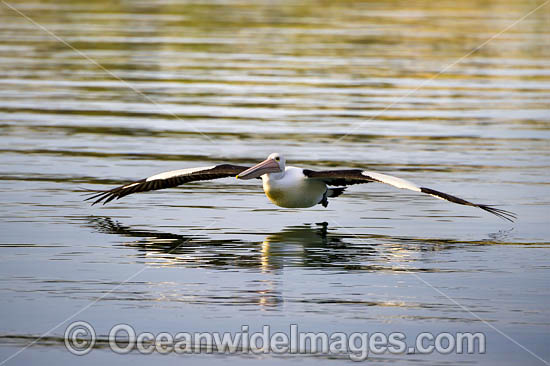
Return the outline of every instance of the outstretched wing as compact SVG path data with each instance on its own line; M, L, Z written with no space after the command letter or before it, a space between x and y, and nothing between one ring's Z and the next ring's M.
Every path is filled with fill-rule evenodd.
M222 164L216 166L202 167L176 170L162 173L108 190L89 190L91 196L85 200L95 200L92 205L99 203L105 204L114 199L118 199L131 194L135 193L168 188L175 187L182 184L195 181L210 180L234 176L250 167L227 164Z
M358 169L353 169L349 170L316 171L308 170L304 170L304 174L311 179L319 179L329 185L336 185L338 186L374 182L378 182L388 184L398 188L405 189L428 194L440 199L446 200L454 203L476 207L480 208L499 217L512 222L517 217L514 213L504 210L496 208L490 205L480 204L473 203L452 195L424 187L420 187L409 181L388 175L370 171L365 171Z

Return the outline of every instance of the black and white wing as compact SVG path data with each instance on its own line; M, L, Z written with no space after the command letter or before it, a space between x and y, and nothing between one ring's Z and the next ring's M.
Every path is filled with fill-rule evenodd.
M304 170L304 174L311 179L320 179L328 185L342 186L373 182L385 183L398 188L406 189L431 195L437 198L459 204L477 207L493 214L499 217L512 222L517 217L514 213L504 210L496 208L490 205L480 204L473 203L452 195L424 187L420 187L413 183L407 180L384 174L371 171L366 171L358 169L351 169L347 170L316 171L308 170Z
M185 169L170 171L158 174L108 190L89 190L91 196L85 200L94 200L93 205L100 203L106 204L112 200L121 198L130 194L175 187L188 182L218 179L237 175L250 167L227 164L222 164L216 166L202 167Z

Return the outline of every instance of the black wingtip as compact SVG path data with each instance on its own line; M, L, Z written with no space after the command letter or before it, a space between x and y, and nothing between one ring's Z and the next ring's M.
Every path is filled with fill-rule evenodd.
M493 206L487 205L478 205L478 207L501 218L506 220L510 222L515 222L513 221L517 220L517 216L515 213L505 210L497 208Z
M96 200L92 202L91 201L91 206L93 206L102 201L109 195L110 191L106 190L95 190L91 189L83 188L83 192L86 192L82 195L86 195L90 196L86 198L83 200L85 201Z
M471 206L480 208L488 212L508 221L513 222L517 219L516 214L512 212L497 208L491 205L477 204L473 203L452 195L424 187L420 187L421 192L458 204Z

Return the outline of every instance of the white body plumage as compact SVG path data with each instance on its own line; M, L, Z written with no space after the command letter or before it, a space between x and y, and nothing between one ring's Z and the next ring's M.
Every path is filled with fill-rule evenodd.
M269 200L278 206L288 208L305 208L314 206L320 203L323 199L323 197L327 191L327 186L323 181L308 179L303 173L303 169L295 167L287 166L283 172L277 173L271 173L262 175L263 189Z

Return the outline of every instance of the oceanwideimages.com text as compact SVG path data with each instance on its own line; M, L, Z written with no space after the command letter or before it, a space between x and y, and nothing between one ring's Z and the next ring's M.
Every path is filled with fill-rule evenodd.
M70 352L77 355L84 355L90 352L98 341L105 342L112 351L121 354L135 352L150 354L155 352L160 354L175 353L182 354L199 353L305 354L348 355L352 361L362 361L367 359L369 355L396 354L430 354L436 352L442 354L484 354L486 347L486 338L482 332L445 332L437 333L423 332L416 335L411 342L403 332L355 332L351 333L339 332L318 332L302 331L297 324L291 324L286 332L272 331L270 325L264 325L260 331L252 332L248 325L243 325L237 332L179 332L174 334L167 332L152 333L148 332L137 333L130 324L117 324L111 328L106 339L98 339L94 328L88 322L78 321L70 324L65 330L65 345Z

